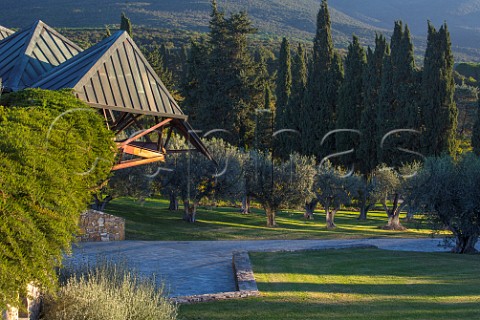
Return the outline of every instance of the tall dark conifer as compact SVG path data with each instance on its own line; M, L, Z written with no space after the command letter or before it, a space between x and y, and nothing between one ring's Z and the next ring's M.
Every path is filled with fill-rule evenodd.
M267 83L265 87L263 109L256 109L255 122L256 120L254 143L255 148L262 152L268 152L272 149L273 122L274 109L273 108L272 96L270 88ZM277 149L277 145L275 143L275 149ZM274 151L278 153L278 150Z
M331 32L331 25L327 0L322 0L320 9L317 16L317 28L313 46L313 55L306 98L306 102L308 110L308 121L302 131L302 139L304 139L305 147L304 153L315 156L320 159L327 155L333 150L335 145L333 137L330 137L323 146L320 144L324 135L335 128L335 119L337 92L338 88L335 83L337 79L333 77L332 70L332 65L334 58L334 50Z
M291 60L291 52L290 45L287 39L283 38L280 50L276 83L276 98L275 121L275 130L289 129L293 127L293 123L288 110L288 105L291 93L292 83ZM288 159L289 155L292 151L291 144L291 140L287 133L281 133L276 136L275 143L277 151L277 155L282 158Z
M207 44L208 52L203 63L205 67L203 72L205 72L199 80L201 89L202 97L199 106L200 128L206 131L214 129L221 129L230 130L232 126L233 109L232 102L227 95L225 81L229 81L228 58L227 53L228 30L227 21L223 12L218 9L217 0L212 0L212 10L210 16L209 26L210 30L209 36L209 40ZM238 142L238 137L234 137L231 142ZM212 117L212 114L218 115L218 117Z
M307 60L305 48L302 44L299 44L295 55L294 56L292 68L292 90L288 105L288 115L292 122L292 127L290 128L301 133L309 116L304 104L305 95L307 88ZM302 145L297 142L299 137L298 134L292 133L290 137L296 142L292 144L291 152L302 152Z
M185 98L182 103L184 111L189 115L189 120L197 130L204 130L209 123L211 116L209 113L205 113L208 103L205 98L208 94L205 81L205 77L208 73L208 65L206 62L209 56L209 50L205 40L200 39L199 41L191 41L190 50L188 51L187 62L182 89L182 93Z
M403 27L402 21L396 21L394 31L391 40L391 55L387 59L383 77L381 93L379 98L378 123L378 139L379 143L385 135L393 130L400 129L409 129L418 130L421 124L418 104L419 96L418 89L420 85L418 72L415 65L413 46L408 27ZM390 135L386 138L382 148L378 150L379 161L392 165L399 165L415 160L415 157L410 154L399 151L398 147L414 151L418 151L418 136L408 132L403 132Z
M383 64L388 48L385 37L381 35L376 35L375 44L375 50L373 51L369 47L367 53L367 64L364 70L363 77L363 110L361 115L360 128L362 134L360 137L360 144L358 148L358 163L360 172L367 177L378 166L377 150L378 146L377 135L377 124L376 119L379 96L382 82L382 76Z
M364 221L367 217L367 213L373 204L369 202L368 196L373 186L373 172L378 165L377 151L379 143L377 140L377 124L376 120L379 96L381 87L383 66L385 57L388 51L388 46L384 37L377 34L375 41L375 49L374 51L369 47L367 51L367 64L364 69L363 78L363 110L361 115L360 128L362 134L360 137L360 144L358 148L357 158L358 168L362 176L364 188L360 188L359 195L359 200L360 212L359 219Z
M354 36L352 42L349 46L344 66L344 80L339 90L339 101L336 115L337 129L349 129L358 130L360 127L361 115L364 108L362 90L363 92L363 74L366 63L366 59L365 52L359 41L358 37ZM352 149L358 150L360 136L357 134L344 132L336 134L336 145L337 151L346 151ZM353 164L357 162L357 154L356 150L355 153L342 156L341 163L350 167Z
M206 131L214 129L226 129L232 134L225 138L232 143L244 147L253 143L255 124L255 109L262 104L264 93L263 80L259 79L255 62L248 48L248 36L256 31L245 12L231 14L228 18L219 10L215 0L213 0L209 36L205 44L206 57L203 61L203 67L197 68L204 73L198 75L196 88L200 94L196 96L196 115L198 127Z
M253 57L248 48L248 36L254 34L257 30L252 25L251 21L245 12L241 12L232 14L227 21L228 23L228 37L226 54L229 59L228 63L230 74L225 83L227 93L226 97L232 97L233 114L231 115L232 121L232 127L226 128L235 134L238 138L238 142L239 146L244 147L250 145L253 139L255 123L253 118L255 110L262 101L264 89L263 85L264 79L260 79L256 71L257 69Z
M377 158L379 163L386 162L388 161L388 151L386 148L382 148L380 143L384 135L391 130L395 126L391 115L394 111L393 107L394 103L393 88L393 78L392 61L390 53L390 46L387 46L386 54L385 54L382 65L382 78L379 93L376 116L376 131L377 135L376 139L377 143Z
M438 32L429 22L427 46L424 63L424 68L422 78L422 93L421 107L422 119L424 126L421 137L423 154L427 156L438 156L444 154L455 156L456 150L456 134L458 110L454 101L454 93L455 87L453 75L453 69L454 63L449 32L446 24L442 25Z
M281 45L278 63L279 66L277 74L276 87L276 103L277 119L282 119L282 121L276 123L281 126L285 125L285 119L288 102L291 94L292 83L291 60L290 44L286 38L284 37Z
M133 38L133 36L132 25L130 20L122 11L121 17L120 30L126 30L129 35L129 36Z

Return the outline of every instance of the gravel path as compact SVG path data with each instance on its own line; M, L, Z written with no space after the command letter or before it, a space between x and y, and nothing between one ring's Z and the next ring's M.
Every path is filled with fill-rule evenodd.
M232 253L236 251L262 252L275 251L291 251L330 248L343 248L353 246L365 246L372 245L381 249L392 250L432 252L445 251L449 249L442 246L442 240L436 239L380 239L324 240L273 240L251 241L125 241L116 242L84 243L73 249L73 255L68 260L78 263L89 261L94 261L100 257L110 259L118 259L126 262L130 266L142 274L149 275L155 274L159 281L163 280L171 297L236 291L232 267Z

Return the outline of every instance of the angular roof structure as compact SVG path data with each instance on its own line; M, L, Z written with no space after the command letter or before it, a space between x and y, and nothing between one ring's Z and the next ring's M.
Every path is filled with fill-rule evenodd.
M8 90L15 91L29 87L43 75L51 70L55 67L63 63L79 53L83 50L75 44L41 21L37 21L29 27L17 32L6 38L0 41L0 78L2 78L3 86Z
M0 41L6 38L14 33L14 31L2 26L0 26Z
M55 90L72 87L77 97L93 106L99 108L123 112L181 119L187 118L141 52L126 31L118 31L108 38L77 55L51 71L31 86L44 89Z
M114 170L165 160L165 156L170 153L198 150L213 161L211 156L201 140L187 121L187 117L126 31L119 31L84 51L76 45L39 20L30 27L11 35L0 41L0 77L6 90L15 91L27 88L39 88L53 90L70 88L78 98L100 111L105 118L106 124L123 141L116 141L120 155ZM174 129L195 149L179 150L169 150L169 144ZM125 140L125 131L131 127L137 130ZM145 123L141 119L146 116L151 116Z

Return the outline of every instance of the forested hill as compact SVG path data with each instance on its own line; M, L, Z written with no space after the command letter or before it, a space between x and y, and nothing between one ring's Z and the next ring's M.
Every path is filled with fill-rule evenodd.
M333 36L337 46L345 47L354 32L366 44L371 44L376 31L387 33L393 28L393 21L401 19L408 23L414 36L415 45L422 49L426 40L427 20L431 20L437 26L446 20L452 35L453 47L458 60L480 60L480 0L329 0L330 10L333 23ZM101 27L108 24L117 24L122 11L126 12L134 24L158 28L197 31L207 31L210 9L210 0L132 0L128 1L114 0L85 0L81 1L55 0L2 0L2 9L0 13L0 24L9 27L21 27L37 19L41 19L55 27ZM228 12L244 10L248 12L261 35L268 37L287 36L296 39L312 40L314 31L316 16L321 0L218 0L219 7Z

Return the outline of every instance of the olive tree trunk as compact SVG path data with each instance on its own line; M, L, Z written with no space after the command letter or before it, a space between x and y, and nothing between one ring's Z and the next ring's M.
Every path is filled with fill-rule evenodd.
M196 220L196 213L198 205L198 202L194 201L193 200L193 204L191 206L188 200L185 200L184 203L184 211L183 220L188 221L186 222L194 223Z
M360 206L360 213L357 219L360 220L367 220L367 215L370 210L374 205L375 204L369 203L371 204L367 204L366 201L364 203L363 200Z
M336 213L339 209L339 207L335 208L332 208L332 210L330 210L331 202L330 200L327 200L325 204L325 208L326 220L326 228L330 230L336 228L336 226L334 222L335 215Z
M173 191L171 191L169 195L169 206L168 210L173 211L177 211L178 209L178 202L176 193Z
M105 207L113 198L113 197L109 195L102 199L99 199L97 195L95 194L93 195L94 199L94 203L91 206L92 209L95 210L103 212L105 208Z
M458 233L454 233L455 237L455 246L452 250L453 253L470 254L476 253L479 251L475 249L475 246L478 240L479 235L478 234L470 235L463 235Z
M414 219L414 214L418 212L418 208L415 205L411 204L409 204L407 210L406 221L413 221Z
M388 230L393 230L402 231L407 229L401 224L400 219L401 206L399 204L399 200L400 196L397 192L397 194L395 194L393 205L391 210L387 210L388 216L388 221L387 225L384 226L383 229Z
M244 196L242 200L242 204L241 213L244 214L249 214L250 212L250 203L251 197L247 195L248 196Z
M264 206L264 208L267 218L267 227L276 227L275 210L267 206Z
M312 201L308 202L305 203L305 209L304 218L307 220L313 220L314 218L314 216L313 216L315 208L318 202L317 199L313 199Z
M361 195L360 200L360 213L357 219L360 220L366 220L367 218L367 214L371 206L367 204L367 195L364 191Z

